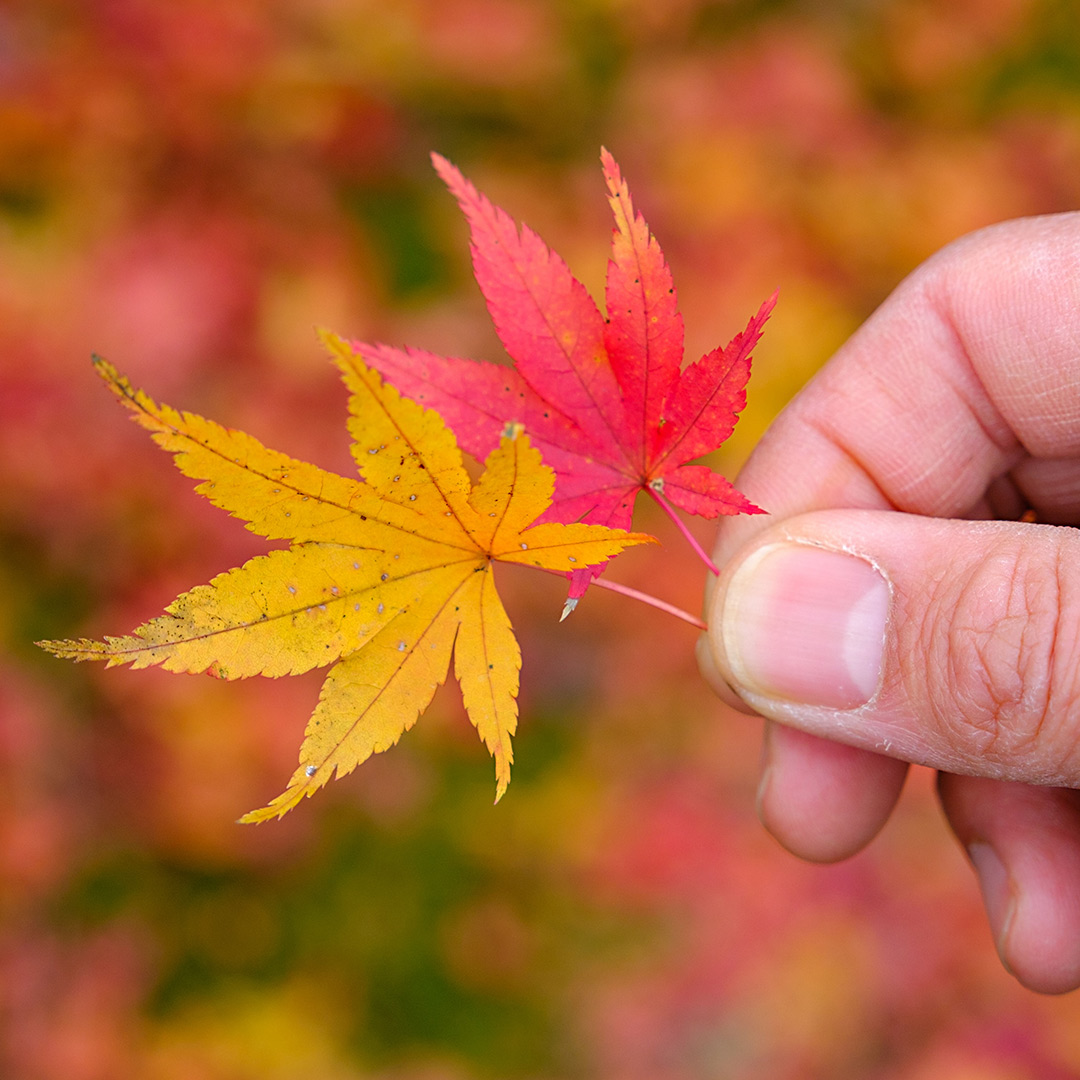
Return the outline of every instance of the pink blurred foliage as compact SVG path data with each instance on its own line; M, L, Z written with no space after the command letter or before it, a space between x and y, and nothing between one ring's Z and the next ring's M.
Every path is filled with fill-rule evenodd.
M554 13L549 5L531 0L447 0L443 3L419 6L420 21L431 59L448 77L497 86L544 75L558 55L554 45Z
M114 793L103 810L113 816L107 825L166 857L187 860L206 867L257 864L284 858L310 839L314 823L309 815L297 815L280 829L237 829L236 819L264 799L294 765L304 708L311 712L319 681L301 677L276 684L255 683L234 693L208 679L163 679L160 672L145 672L130 678L109 678L102 688L106 695L92 759L96 784Z
M7 1075L25 1080L118 1080L138 1076L139 1035L138 1006L147 989L146 942L137 934L118 928L69 942L46 932L31 930L17 937L0 937L0 960L5 976L0 985L0 1020L5 1034L0 1046L0 1065Z
M192 89L212 93L238 93L247 90L273 52L273 25L267 21L267 6L257 0L238 0L225 6L200 0L180 7L159 5L145 0L99 0L90 7L90 17L97 25L99 40L114 53L116 61L161 93L189 100Z
M1080 113L1075 92L1045 76L1039 39L1053 6L1031 0L768 6L694 0L565 6L544 0L317 0L311 3L16 0L0 12L0 775L0 1074L27 1080L244 1080L578 1075L596 1080L1036 1078L1080 1075L1077 1001L1034 999L1000 972L967 867L936 814L930 774L916 770L895 821L867 852L836 868L802 866L778 849L753 819L757 725L716 705L693 668L694 630L597 590L560 626L561 584L510 571L499 579L524 649L521 749L515 790L492 812L483 751L448 692L407 740L273 826L240 830L234 818L273 795L291 769L319 678L227 684L150 672L67 669L32 655L31 637L121 632L264 545L203 500L109 399L87 362L91 349L106 353L156 396L249 431L278 449L348 472L344 394L310 334L317 323L354 336L497 359L500 354L468 274L466 231L425 163L431 148L452 155L500 204L538 229L593 289L602 281L610 226L595 158L602 141L615 153L673 268L692 358L730 337L778 284L781 302L757 353L746 413L714 465L730 476L783 403L908 270L960 233L1010 216L1074 208L1080 200ZM373 947L383 936L402 958L404 985L556 1018L555 1046L543 1064L489 1058L452 1035L380 1035ZM644 507L637 525L660 534L664 548L620 557L613 576L698 612L703 575L662 517ZM396 296L377 230L354 208L375 192L423 240L395 240L421 270L446 262L424 291ZM395 869L346 897L361 913L333 950L312 947L342 885L374 849ZM96 914L81 890L124 858L157 903ZM406 873L385 852L412 859L399 905L378 926L365 906ZM210 974L169 1003L157 997L191 952ZM427 896L430 943L394 936ZM427 1000L407 997L401 1025L424 1028ZM445 876L460 890L429 900ZM292 960L269 961L293 939ZM432 860L432 844L459 862Z
M6 918L23 918L62 883L85 831L78 809L79 790L72 782L77 773L82 741L63 725L61 704L45 686L36 683L10 663L0 665L0 782L6 795L0 808L0 910Z
M580 1024L587 1032L598 1075L625 1077L698 1077L723 1066L727 1076L870 1076L899 1054L916 1061L938 1050L921 1044L941 1038L943 1020L955 1017L962 1046L981 1048L974 1056L952 1046L952 1033L943 1042L963 1059L981 1058L986 1040L972 1039L966 1025L977 1016L995 1031L1025 1014L1015 1031L1031 1035L1033 1061L1040 1058L1038 1028L1028 995L995 985L977 898L956 888L955 861L893 843L887 853L867 852L835 868L780 864L764 838L726 804L714 782L685 770L620 792L601 811L607 824L596 844L596 859L589 869L592 901L647 917L656 945L627 950L601 972L585 970Z
M85 295L86 312L82 319L105 356L139 356L142 377L161 395L177 391L212 358L242 357L252 335L257 297L256 253L241 224L225 216L215 220L197 206L187 213L174 211L139 226L126 235L111 237L91 258L97 272Z

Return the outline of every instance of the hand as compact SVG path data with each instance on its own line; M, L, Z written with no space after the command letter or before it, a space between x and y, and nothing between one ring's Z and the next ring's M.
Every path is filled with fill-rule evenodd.
M909 761L939 769L939 795L950 825L971 856L1002 962L1031 990L1059 993L1080 986L1080 640L1080 532L1063 526L1080 525L1080 213L1013 221L975 233L945 248L908 277L775 422L739 477L738 487L771 514L724 520L714 558L722 570L708 599L709 630L698 651L704 674L724 697L769 719L759 809L764 824L789 850L807 859L830 862L855 853L877 833L896 803Z

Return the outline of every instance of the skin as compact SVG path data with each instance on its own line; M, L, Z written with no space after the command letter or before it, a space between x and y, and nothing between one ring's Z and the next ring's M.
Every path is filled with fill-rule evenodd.
M1080 213L1007 221L946 246L906 279L777 419L739 476L738 488L770 514L724 519L714 556L722 572L707 596L708 631L698 648L702 672L724 700L767 719L759 813L764 825L788 850L809 861L830 862L853 855L875 836L894 808L910 761L939 769L938 791L945 816L978 873L992 933L1004 965L1029 989L1052 994L1080 987L1080 784L1080 533L1048 525L1080 526ZM779 540L809 543L856 554L881 569L891 589L881 691L856 710L832 710L764 696L734 678L721 628L726 591L734 573L756 549ZM1038 524L1018 521L1025 510Z

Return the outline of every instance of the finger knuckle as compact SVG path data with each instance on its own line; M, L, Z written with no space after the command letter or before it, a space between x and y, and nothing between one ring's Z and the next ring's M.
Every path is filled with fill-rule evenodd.
M1004 545L939 591L937 618L930 617L937 646L929 652L939 658L941 680L948 689L936 719L950 745L973 748L985 764L998 766L1004 772L1016 767L1044 769L1049 783L1076 772L1080 759L1080 638L1066 615L1075 590L1065 569L1065 559L1079 554L1074 545L1057 542L1036 549L1021 543Z

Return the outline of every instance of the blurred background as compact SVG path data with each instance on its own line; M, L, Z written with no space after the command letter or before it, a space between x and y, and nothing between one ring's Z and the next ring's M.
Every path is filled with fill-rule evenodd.
M937 813L927 772L914 771L898 815L866 853L835 868L802 865L778 849L753 817L759 724L724 710L696 678L693 628L595 589L561 627L562 583L510 570L500 583L525 653L515 782L494 810L492 768L450 685L404 741L271 826L237 827L234 819L278 793L289 776L321 676L244 683L71 665L35 650L34 639L125 632L190 586L264 548L235 521L207 506L100 385L87 359L98 350L158 397L248 430L276 448L348 472L344 394L311 329L492 359L502 356L469 270L466 226L427 162L431 149L449 156L493 199L538 230L600 296L611 228L598 159L601 144L614 152L674 271L692 358L729 339L777 286L782 298L757 355L747 412L715 466L732 475L773 416L908 270L949 240L992 221L1080 205L1080 21L1075 3L1045 0L303 0L5 0L0 7L0 1076L24 1080L573 1080L868 1078L875 1080L1031 1080L1080 1075L1080 998L1038 999L999 969L970 870ZM667 546L622 556L611 576L698 611L704 573L676 536L643 505L636 520Z

